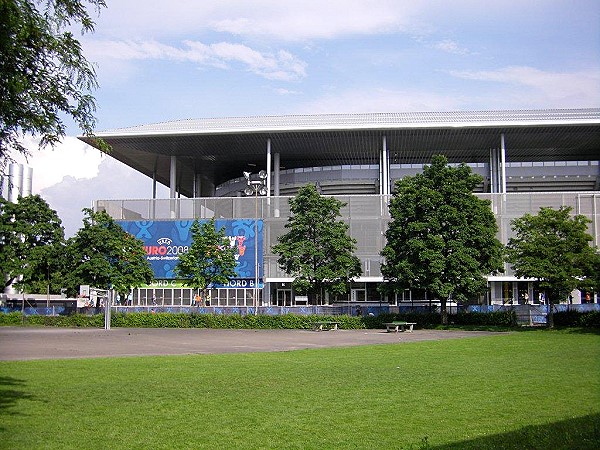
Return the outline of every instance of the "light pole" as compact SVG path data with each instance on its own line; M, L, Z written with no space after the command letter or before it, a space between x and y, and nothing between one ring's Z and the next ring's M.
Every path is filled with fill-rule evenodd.
M256 316L258 313L258 285L259 273L258 250L258 228L257 224L258 220L258 195L262 196L267 195L266 181L267 173L265 170L261 170L258 174L258 179L252 179L252 174L249 172L243 172L247 185L244 191L245 195L249 196L254 194L255 198L255 209L254 232L254 248L255 252L254 256L255 262L254 268L255 272L254 289L253 304L254 302L254 312Z

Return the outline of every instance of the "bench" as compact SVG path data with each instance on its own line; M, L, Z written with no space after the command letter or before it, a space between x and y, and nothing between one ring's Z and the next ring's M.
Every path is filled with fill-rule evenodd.
M392 322L383 324L386 326L386 331L389 332L393 331L396 332L400 331L404 332L406 327L408 327L408 331L411 332L413 331L413 327L417 323L413 323L401 321L396 321Z
M333 330L337 330L340 324L339 322L327 321L322 321L318 322L314 322L313 325L313 329L314 331Z

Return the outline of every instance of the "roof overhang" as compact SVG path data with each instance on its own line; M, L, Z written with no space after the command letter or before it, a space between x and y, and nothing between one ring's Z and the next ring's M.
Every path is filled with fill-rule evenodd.
M187 120L159 123L96 133L112 147L111 156L149 177L156 175L156 180L168 186L171 155L177 157L180 192L190 197L195 174L216 185L240 176L250 167L257 170L265 168L267 143L269 139L272 153L279 153L282 168L378 164L384 135L392 164L428 164L434 154L445 154L451 162L489 162L490 150L500 148L500 136L504 133L507 161L584 161L600 159L600 109L571 109L567 110L544 110L355 114L270 116ZM79 137L92 146L94 139Z

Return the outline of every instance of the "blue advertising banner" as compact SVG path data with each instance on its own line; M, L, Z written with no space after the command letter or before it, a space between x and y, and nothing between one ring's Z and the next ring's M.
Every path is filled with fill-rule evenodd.
M123 229L144 242L145 249L156 279L176 279L174 269L179 260L179 255L187 252L192 242L190 231L193 220L187 221L116 221ZM263 220L243 219L228 220L223 219L214 221L217 229L224 228L229 245L237 249L236 254L237 264L236 268L237 278L231 281L229 285L236 286L254 284L255 274L255 241L258 249L259 280L262 280L263 242ZM255 222L257 230L257 236L255 240ZM207 221L198 220L202 223Z

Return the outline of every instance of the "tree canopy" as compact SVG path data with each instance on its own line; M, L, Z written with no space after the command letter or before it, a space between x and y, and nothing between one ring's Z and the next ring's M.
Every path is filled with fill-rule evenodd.
M42 292L46 292L48 283L52 285L51 290L54 292L61 289L58 285L60 277L60 262L56 257L64 243L64 232L61 221L55 211L38 195L20 197L16 203L12 203L0 197L0 272L2 276L0 282L3 290L14 282L21 276L19 284L20 288L39 289L43 286Z
M65 134L64 116L70 117L82 130L85 135L92 136L95 124L95 99L90 93L97 85L94 67L84 56L80 44L69 29L80 24L82 33L94 31L94 24L86 7L90 6L98 11L105 6L105 0L1 0L0 8L0 167L10 160L10 150L28 154L27 150L21 143L21 138L28 134L41 136L40 146L57 144ZM99 142L103 149L108 150L106 143Z
M324 291L339 293L347 292L350 280L362 273L360 261L354 254L357 241L348 235L349 225L338 219L344 203L334 198L321 196L313 185L306 185L300 189L295 197L289 200L291 213L285 226L288 231L278 238L278 242L273 248L273 252L279 256L278 263L282 270L294 277L293 286L299 293L307 293L311 304L323 296Z
M190 229L192 241L188 252L179 256L179 262L175 269L176 274L184 279L186 285L202 291L205 299L209 287L214 284L227 284L231 278L236 276L235 270L237 263L235 256L237 250L229 244L224 228L217 230L214 218L201 223L195 219Z
M589 246L593 238L587 231L587 226L591 221L582 215L572 215L572 208L563 206L557 210L549 207L541 207L537 215L527 214L511 222L514 236L510 238L507 247L507 258L518 277L538 279L540 289L546 290L546 297L550 304L562 301L575 289L598 289L600 285L600 255L597 248ZM549 319L549 326L553 325Z
M489 202L476 197L472 192L483 179L463 163L455 167L449 165L446 156L438 155L432 158L431 165L426 165L422 173L397 180L389 206L391 219L386 232L387 242L381 253L384 258L381 270L388 287L397 291L405 289L424 289L441 301L443 322L447 321L446 306L448 300L467 301L487 290L487 276L503 269L503 247L497 238L498 227Z
M81 284L86 284L99 288L113 288L124 297L129 293L130 289L149 283L153 280L153 272L147 260L143 242L125 231L105 211L95 212L90 209L84 209L83 227L78 231L76 235L67 241L67 250L70 269L67 277L70 282L69 287L72 293Z

